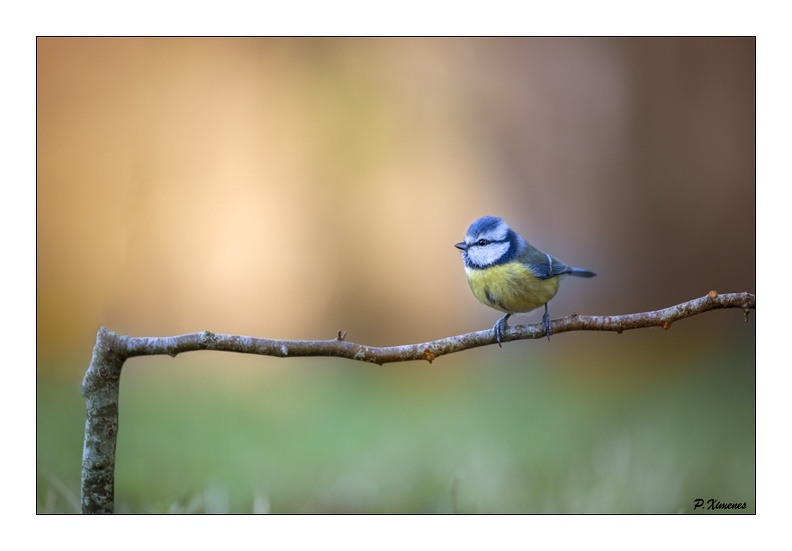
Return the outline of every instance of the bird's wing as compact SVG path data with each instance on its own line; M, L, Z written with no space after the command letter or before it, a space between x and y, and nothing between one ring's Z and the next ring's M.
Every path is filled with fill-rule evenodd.
M539 279L547 279L570 272L570 267L559 260L545 253L540 253L541 257L539 255L535 255L532 262L526 263L526 264L534 273Z

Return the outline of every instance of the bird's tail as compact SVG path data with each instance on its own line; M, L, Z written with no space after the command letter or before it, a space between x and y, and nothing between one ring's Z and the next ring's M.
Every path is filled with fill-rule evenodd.
M570 275L580 277L584 277L588 278L596 276L596 273L586 269L570 267L567 273Z

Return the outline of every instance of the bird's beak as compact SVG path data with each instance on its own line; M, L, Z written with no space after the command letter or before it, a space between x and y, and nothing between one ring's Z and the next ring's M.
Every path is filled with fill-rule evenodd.
M463 251L465 251L468 249L468 245L464 242L459 242L461 243L456 243L454 246L459 249Z

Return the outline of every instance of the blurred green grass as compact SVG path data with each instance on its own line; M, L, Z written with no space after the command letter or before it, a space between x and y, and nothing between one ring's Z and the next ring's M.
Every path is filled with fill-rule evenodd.
M329 359L279 360L210 353L187 354L175 359L131 359L123 369L116 475L116 511L128 513L198 512L349 513L692 513L694 498L748 503L744 512L755 512L755 356L750 346L715 342L695 347L674 347L648 356L638 346L602 361L583 365L573 346L551 349L532 342L508 354L489 348L440 359L430 366L422 363L376 367ZM84 410L78 386L39 376L37 387L37 512L77 513Z

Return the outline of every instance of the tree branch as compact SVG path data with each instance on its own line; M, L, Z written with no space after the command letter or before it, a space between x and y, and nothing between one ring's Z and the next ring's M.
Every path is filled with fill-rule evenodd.
M417 360L431 361L443 355L496 343L494 332L490 329L418 344L387 347L372 347L345 341L345 333L339 332L336 338L329 340L300 341L276 340L203 332L170 337L131 337L118 335L102 327L98 332L91 362L83 381L82 390L86 399L87 413L82 469L82 513L113 513L115 451L118 426L118 399L121 370L125 361L130 357L167 354L174 357L180 353L198 350L212 350L282 357L337 357L379 364ZM615 316L586 316L574 314L552 322L552 334L584 330L621 332L626 330L650 327L669 329L673 322L707 311L725 308L741 308L747 323L750 310L755 309L755 295L747 292L720 295L712 290L706 296L657 311ZM502 342L545 337L541 324L510 326L501 338Z

